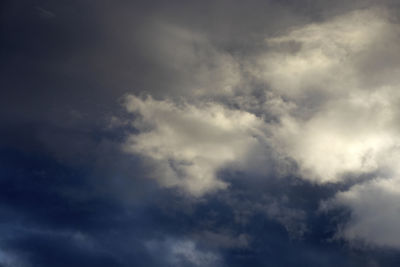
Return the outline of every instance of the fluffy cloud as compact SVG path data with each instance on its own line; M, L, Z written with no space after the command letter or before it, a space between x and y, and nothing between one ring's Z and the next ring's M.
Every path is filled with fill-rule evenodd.
M135 121L134 125L141 133L131 135L124 145L126 151L139 154L150 160L155 167L153 175L163 185L167 187L180 187L197 196L215 190L226 188L227 184L217 178L217 172L227 166L236 163L240 166L249 157L260 150L260 141L263 137L263 122L252 114L242 111L228 109L220 104L208 103L198 106L185 103L179 105L167 100L161 101L155 100L150 97L143 99L133 96L128 96L126 100L126 108L131 112L138 114L142 118Z
M386 11L379 9L358 11L338 17L323 23L314 23L291 31L281 36L269 38L265 40L268 50L255 58L249 68L251 73L271 86L271 89L278 92L282 95L293 99L297 101L301 98L308 97L312 94L320 94L336 96L357 87L358 77L357 63L380 43L382 39L386 40L393 35L393 28L387 18Z
M350 221L340 229L339 236L352 241L361 241L374 245L388 246L400 248L400 230L399 195L399 170L398 166L400 133L398 128L400 99L398 73L400 66L398 59L399 27L391 22L390 13L380 9L371 9L351 13L320 24L313 24L291 31L286 35L266 40L272 50L257 60L254 75L268 83L273 91L285 98L295 106L280 117L280 123L273 127L273 142L275 149L292 158L298 163L301 177L319 183L340 182L351 175L381 173L375 179L357 184L346 191L338 193L329 205L343 205L351 209ZM380 62L372 63L381 57L389 59L390 69Z
M398 132L395 125L396 121L396 104L398 97L394 91L381 89L375 92L368 92L356 91L345 98L333 100L305 121L294 117L282 117L280 125L275 129L274 136L276 149L294 158L299 164L302 177L319 183L343 181L345 174L356 174L367 173L387 166L387 155L396 145L399 139Z
M388 12L380 9L371 9L351 13L320 24L311 24L292 31L283 36L267 39L267 43L271 48L251 66L252 72L256 77L268 83L275 94L287 99L287 103L293 106L279 116L280 124L272 126L273 144L277 151L294 159L298 164L303 178L320 183L341 181L345 175L371 172L387 165L382 159L396 145L399 135L395 125L398 119L397 107L399 102L398 87L393 80L397 79L395 67L390 79L384 79L373 87L365 87L364 63L374 56L383 41L392 40L399 31L398 27L390 23ZM379 72L373 80L377 81L381 76ZM383 70L385 78L390 70ZM394 52L390 48L387 53Z
M349 206L353 212L352 220L342 230L342 237L349 239L363 239L371 243L400 247L396 240L400 218L395 204L385 209L387 205L398 200L400 194L394 189L398 184L398 146L400 135L398 127L400 98L399 81L400 66L398 53L400 40L400 29L393 21L389 10L373 8L349 13L324 22L309 24L265 40L265 49L253 56L239 59L217 50L201 35L168 26L160 35L162 42L158 52L162 54L168 66L186 77L192 77L187 71L197 73L187 85L191 101L155 100L151 97L143 98L128 96L125 103L127 110L137 115L133 123L138 132L130 135L124 144L125 151L144 156L153 168L153 175L164 187L178 187L196 196L228 187L227 183L218 178L218 172L226 168L241 169L267 168L273 165L274 160L280 164L288 158L297 163L299 177L320 184L342 182L349 177L380 172L384 177L356 185L345 192L338 193L332 204ZM272 205L268 213L279 218L275 210ZM253 85L260 86L260 90L254 90ZM378 214L372 211L378 209Z

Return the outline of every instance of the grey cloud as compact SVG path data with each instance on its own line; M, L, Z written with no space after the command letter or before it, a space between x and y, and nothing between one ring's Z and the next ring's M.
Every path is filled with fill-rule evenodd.
M48 10L38 6L39 7L36 7L37 10L41 17L46 19L50 19L55 17L56 15L52 12Z
M343 205L350 208L351 214L350 220L342 225L338 230L337 237L349 240L354 244L360 246L368 246L373 247L378 246L395 248L400 249L399 239L400 233L398 226L400 222L400 210L399 201L400 193L398 189L399 185L399 180L397 176L393 178L377 178L371 181L355 185L346 191L340 192L331 200L324 203L323 208L328 210L335 207L339 207Z
M167 264L170 266L213 266L211 267L223 266L221 259L218 254L211 251L205 251L199 248L195 242L189 239L179 239L167 238L164 240L151 240L147 241L145 245L151 254L160 255L163 257L163 264Z
M398 3L394 1L330 1L326 0L161 2L157 1L41 1L9 1L2 5L0 45L2 49L0 111L1 146L47 155L66 168L74 167L85 173L84 177L49 172L58 179L44 179L40 170L33 175L21 165L41 165L31 158L21 159L13 166L9 150L4 153L4 170L12 175L3 181L3 200L12 209L45 224L91 229L104 222L97 217L107 217L105 229L122 227L131 223L132 217L121 219L125 211L118 211L92 199L109 198L123 206L136 205L142 207L133 213L143 220L131 226L138 229L133 236L119 234L128 240L143 230L149 243L146 249L172 265L219 265L223 256L221 250L239 254L225 256L235 262L231 266L253 266L297 261L285 257L307 251L280 246L287 236L312 239L320 245L330 234L312 233L315 228L322 229L326 221L308 222L318 200L333 196L330 205L351 210L350 218L337 235L352 242L359 240L374 245L398 248L398 191L398 160L399 48ZM57 262L59 255L48 257L48 253L72 249L62 257L66 264L81 261L77 248L76 241L63 247L64 239L29 238L15 245L38 255L37 261ZM223 206L211 222L198 225L189 210L195 209L190 200L209 204L203 209L210 210L219 205ZM169 204L177 189L186 193L168 220L151 209ZM183 237L165 239L147 235L148 228L168 230L182 228ZM287 192L289 179L298 177L314 191ZM304 258L320 266L332 259L313 252ZM141 258L119 240L112 245L125 252L117 256ZM12 251L5 250L0 256L0 264L17 263ZM18 180L11 170L21 168L25 178ZM352 265L338 251L332 258L340 258L343 265ZM168 195L157 203L148 203L149 199L164 194ZM89 263L104 261L96 254L91 254ZM208 202L219 196L224 204ZM100 244L105 239L102 231L96 239ZM340 186L347 183L355 185L344 189ZM124 226L115 225L116 220L122 220ZM83 241L86 236L78 236L74 240ZM240 177L240 182L231 180L232 176ZM238 188L247 188L236 196ZM48 206L55 209L46 215ZM281 185L273 187L271 180ZM184 205L184 215L178 211ZM165 267L156 259L153 263ZM337 188L344 190L335 195Z
M258 54L245 57L226 53L214 47L204 35L171 25L163 26L159 33L160 53L156 58L165 58L167 66L185 77L191 77L183 65L200 77L190 78L193 84L186 84L188 98L176 103L170 100L141 99L135 96L129 96L125 105L129 112L135 112L141 117L132 122L140 133L131 135L123 146L126 151L144 156L156 167L153 175L163 186L183 188L191 194L198 196L221 189L226 189L228 184L218 178L218 170L233 169L244 170L246 165L258 156L258 163L266 162L265 172L276 162L285 170L287 157L299 164L294 173L307 180L318 183L340 183L351 177L385 170L392 175L397 175L396 161L398 154L396 147L400 136L396 124L398 116L397 105L399 98L395 68L376 70L374 81L369 87L364 86L364 77L368 75L364 66L382 50L381 45L397 39L398 25L392 22L390 10L382 7L354 10L322 21L302 25L277 36L265 38L265 49L258 50ZM301 217L301 213L282 209L272 203L265 207L266 213L280 221L290 229L293 218ZM259 101L251 88L252 80L260 83L263 98ZM388 55L398 49L392 44L387 51ZM268 121L267 116L273 116L276 120ZM395 56L391 65L396 66Z
M24 257L24 255L22 255L8 251L0 250L0 266L5 267L27 267L31 266Z
M220 248L226 248L230 249L239 248L246 248L250 246L251 241L251 237L248 235L243 233L241 234L235 235L226 230L217 232L215 231L206 230L201 232L193 234L194 238L195 239L215 247Z

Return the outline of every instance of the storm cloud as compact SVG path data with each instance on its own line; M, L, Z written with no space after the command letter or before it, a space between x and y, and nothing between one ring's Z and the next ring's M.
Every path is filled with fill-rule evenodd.
M399 5L394 1L232 1L173 2L151 1L40 1L6 1L1 8L0 121L0 266L271 266L396 266L400 261L399 167L400 115L400 36Z

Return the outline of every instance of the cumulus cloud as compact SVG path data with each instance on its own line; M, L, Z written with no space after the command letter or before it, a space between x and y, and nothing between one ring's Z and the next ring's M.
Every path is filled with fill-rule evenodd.
M398 166L400 133L398 127L399 113L399 99L398 72L400 65L398 60L399 26L393 23L389 12L381 9L370 9L351 13L320 24L313 24L294 30L283 36L267 39L267 43L273 49L257 60L254 75L263 80L271 86L271 90L288 99L295 107L280 117L280 123L273 126L273 143L277 151L294 159L298 164L301 177L318 183L341 182L350 174L354 176L378 172L382 175L371 181L362 182L343 192L337 194L330 204L347 206L351 212L350 221L342 227L338 235L349 240L366 242L373 245L390 246L399 248L400 216L398 202L399 171ZM371 63L378 58L391 58L388 63L390 68L384 66L383 62Z
M273 143L277 151L292 158L299 164L301 177L320 183L341 181L346 174L371 172L385 165L381 160L383 155L395 145L398 139L398 132L396 128L397 114L397 106L399 98L398 88L393 81L384 80L372 88L364 86L363 64L359 64L368 60L383 40L391 39L399 31L398 27L390 22L388 13L380 8L353 12L323 23L307 25L299 29L293 30L285 35L265 40L271 49L258 59L251 67L255 76L269 84L272 91L287 100L293 107L279 117L281 123L272 126ZM398 79L393 75L392 79Z
M292 117L283 117L279 126L274 133L276 149L294 158L300 166L300 171L303 178L321 183L330 182L337 182L343 180L344 175L353 173L358 174L374 171L387 165L385 161L387 153L395 147L398 140L398 132L394 123L397 119L395 112L397 99L396 94L392 95L392 90L387 91L382 89L376 92L354 92L346 98L334 100L307 120L303 120Z
M281 36L269 38L265 40L268 50L264 53L256 57L249 68L250 72L258 78L269 84L272 90L278 91L282 95L295 99L306 97L319 92L325 94L336 95L347 92L357 86L357 70L355 64L356 60L363 57L365 53L381 41L383 36L386 40L388 35L392 30L385 11L380 9L371 9L354 12L337 17L329 21L321 23L313 23L291 31Z
M399 5L392 0L316 1L193 1L179 2L101 1L54 1L43 7L36 7L27 1L5 4L4 21L5 74L1 78L5 94L0 117L4 120L1 156L2 190L2 232L6 234L0 242L0 266L118 266L240 266L271 265L284 266L375 265L389 266L399 258L395 253L381 254L382 250L357 250L321 240L332 237L333 227L339 224L337 236L351 242L400 248L399 175L400 40ZM347 211L349 221L335 220L315 212L322 198L327 207ZM369 7L373 3L390 6L393 10L378 7L355 10L359 6ZM128 93L121 111L116 100Z
M226 188L228 184L218 179L217 172L227 166L236 163L240 166L241 162L259 151L263 136L263 122L253 114L243 111L229 109L219 104L213 103L206 103L199 106L184 103L180 105L167 100L159 101L149 97L142 99L135 96L128 96L125 105L128 111L138 114L142 118L135 121L134 125L140 132L130 136L124 145L126 151L144 156L154 164L154 176L163 185L167 187L180 187L197 196L210 191Z
M399 58L400 28L393 20L390 11L380 8L370 8L335 17L327 21L305 25L277 36L266 38L261 52L239 58L218 50L202 35L171 26L164 27L159 36L161 44L156 50L165 60L165 65L189 79L192 83L184 83L191 96L190 100L156 100L151 97L141 98L131 95L126 97L125 108L138 117L132 123L139 132L130 135L123 146L125 151L143 156L153 167L153 175L164 187L178 187L195 196L225 188L229 185L218 177L218 172L226 168L247 169L267 168L290 159L297 163L296 174L306 180L321 184L342 182L351 177L378 172L386 176L352 187L349 191L339 193L332 203L347 205L354 211L352 219L342 232L344 237L350 239L361 238L376 244L399 246L391 234L399 232L397 208L382 209L387 204L398 199L398 194L389 188L397 186L399 173L397 164L400 133L398 128L400 95L398 74L400 70ZM267 213L279 218L279 209L271 205ZM378 226L381 234L366 234ZM368 211L380 208L380 217ZM386 66L382 58L386 58L390 67Z

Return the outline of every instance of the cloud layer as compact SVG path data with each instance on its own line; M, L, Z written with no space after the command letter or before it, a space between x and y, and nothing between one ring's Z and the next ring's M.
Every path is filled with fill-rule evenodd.
M16 267L53 266L175 266L179 267L200 266L231 267L254 266L398 266L400 261L399 167L400 41L399 4L391 0L329 0L167 1L95 1L5 0L0 13L0 45L2 53L0 103L0 266Z
M351 179L375 173L386 175L388 179L377 177L375 183L363 182L336 196L336 203L347 205L355 213L342 236L348 239L360 238L376 244L398 246L396 242L384 237L396 236L399 217L395 212L379 214L362 211L386 205L396 194L385 189L391 186L381 186L392 182L396 186L399 133L397 122L399 118L398 67L396 63L400 29L388 9L378 8L369 8L334 17L327 21L309 24L293 29L282 35L266 38L263 46L256 55L235 57L213 48L205 38L171 27L160 35L166 53L176 46L182 51L176 59L167 58L167 62L174 62L176 67L201 66L196 71L196 77L203 77L201 85L195 82L187 89L195 94L183 100L156 100L151 97L141 98L131 95L126 97L125 108L137 117L132 123L138 132L130 136L123 145L125 151L143 156L154 169L152 174L163 186L180 188L195 196L227 188L228 184L219 178L219 172L226 169L237 170L263 169L266 173L277 164L284 174L292 174L317 184L344 183ZM386 67L383 61L371 65L379 56L389 59L390 68ZM380 235L368 235L376 226L381 230ZM370 191L378 191L376 199L371 200ZM223 94L217 95L212 90L218 87ZM215 83L214 74L225 84ZM248 163L255 160L261 168ZM291 161L295 162L298 168L293 168Z

